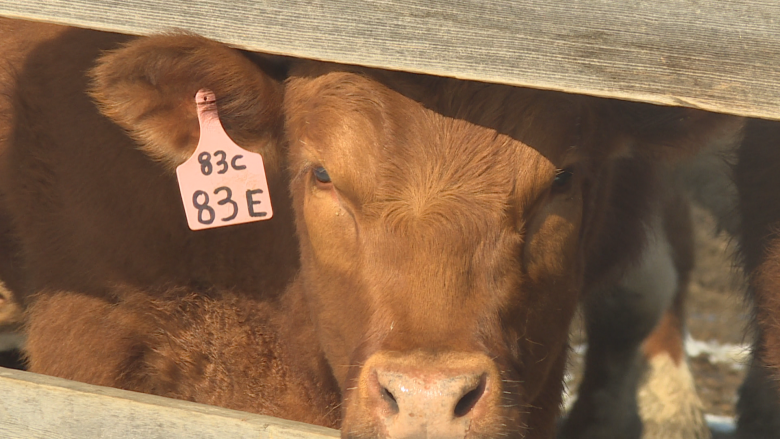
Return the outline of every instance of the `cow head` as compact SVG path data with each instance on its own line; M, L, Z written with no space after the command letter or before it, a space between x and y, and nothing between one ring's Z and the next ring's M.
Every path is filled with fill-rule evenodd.
M716 116L542 91L310 62L294 63L283 86L232 49L192 36L169 36L142 40L106 57L96 71L95 95L105 113L130 130L152 156L174 166L188 157L198 138L192 98L199 88L214 89L226 128L238 143L278 158L269 162L288 169L301 253L301 272L288 293L303 295L323 351L342 390L344 437L388 437L487 438L550 433L560 399L568 327L583 286L606 273L616 257L629 258L641 248L641 219L650 199L653 163L685 149L720 122Z

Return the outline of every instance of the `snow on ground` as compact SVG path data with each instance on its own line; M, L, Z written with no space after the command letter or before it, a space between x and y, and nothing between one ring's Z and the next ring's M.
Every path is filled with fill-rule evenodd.
M747 365L750 355L750 345L722 344L714 340L708 341L702 341L694 339L688 334L685 345L686 350L688 357L697 357L701 355L706 355L711 363L725 363L729 364L736 369L742 369Z
M705 414L705 419L710 429L713 433L717 433L728 434L734 433L736 427L734 418L727 416L721 416L709 414Z

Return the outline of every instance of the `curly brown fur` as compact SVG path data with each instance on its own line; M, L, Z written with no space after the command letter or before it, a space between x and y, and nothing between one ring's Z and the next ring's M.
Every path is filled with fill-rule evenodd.
M124 285L114 288L117 297L112 301L76 293L42 291L29 309L36 317L27 330L38 335L27 344L26 350L31 370L45 369L49 373L95 384L112 386L338 428L339 391L330 377L329 368L318 349L310 322L292 294L283 304L273 303L233 291L200 290L180 287L142 291Z

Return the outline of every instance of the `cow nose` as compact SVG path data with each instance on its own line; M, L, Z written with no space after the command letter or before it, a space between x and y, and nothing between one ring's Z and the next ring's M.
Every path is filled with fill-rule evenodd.
M372 414L376 423L383 425L388 438L465 438L473 422L479 422L490 410L500 379L492 361L480 354L454 354L438 356L419 354L408 356L380 355L368 361L365 380L361 380L367 412Z
M383 370L376 370L376 378L382 401L387 405L386 410L391 413L405 415L412 418L418 415L426 415L430 418L453 419L468 415L484 393L486 385L485 374L469 373L452 377L427 379L396 372Z

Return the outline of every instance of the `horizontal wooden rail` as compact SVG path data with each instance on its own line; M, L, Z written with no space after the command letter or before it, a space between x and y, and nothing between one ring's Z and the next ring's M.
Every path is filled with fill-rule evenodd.
M234 0L0 0L0 15L40 20L140 35L175 28L188 30L250 50L401 70L672 105L680 105L734 114L780 119L780 2L773 0L696 1L690 0L562 0Z
M51 439L125 438L162 439L243 439L320 439L340 437L338 431L296 422L161 397L97 386L26 372L0 368L0 438Z

